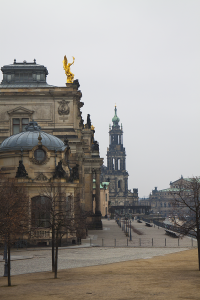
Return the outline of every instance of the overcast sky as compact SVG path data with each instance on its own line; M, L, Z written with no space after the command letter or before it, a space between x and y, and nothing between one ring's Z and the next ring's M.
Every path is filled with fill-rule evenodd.
M89 112L96 131L95 136L100 145L100 154L106 164L106 154L109 140L108 136L109 126L114 115L114 107L116 102L118 115L123 126L124 134L124 144L127 156L126 166L129 173L129 189L138 188L140 197L148 196L152 189L156 186L160 189L169 188L169 182L178 179L182 175L186 177L200 175L200 16L200 0L194 0L104 0L33 0L0 0L0 66L13 63L14 58L19 62L26 60L30 62L35 58L38 64L44 65L48 68L49 74L47 78L47 83L58 86L64 86L66 79L62 64L64 54L71 62L73 55L76 60L71 70L79 81L84 105L82 109L84 122Z

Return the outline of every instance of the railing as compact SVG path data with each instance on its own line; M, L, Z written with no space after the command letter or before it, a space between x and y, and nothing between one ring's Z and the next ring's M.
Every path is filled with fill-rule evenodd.
M165 229L173 231L181 235L181 234L184 235L184 229L180 227L175 226L173 225L165 224L162 222L158 222L160 221L153 220L153 222L152 223L157 226L162 228L166 228ZM195 232L190 231L187 235L188 236L194 238L196 238L196 236ZM143 218L141 219L145 222L149 222L147 223L151 222L147 219Z
M145 237L137 238L132 238L132 240L130 240L130 238L123 239L125 240L119 239L112 239L114 240L108 239L102 239L96 240L94 241L90 240L90 244L91 246L95 244L95 246L104 247L115 247L128 248L126 247L133 248L188 248L197 247L197 241L192 238L187 238L183 239L177 238L178 239L171 238L167 236L168 237L158 238L149 238Z
M132 226L132 220L127 220L117 217L116 222L121 229L124 233L128 239L122 240L123 239L118 240L116 239L110 240L103 239L98 241L98 246L105 247L161 247L179 247L186 248L197 247L197 242L194 238L194 236L182 238L175 234L173 234L174 229L179 233L181 233L180 230L178 231L176 230L180 228L173 228L176 226L167 225L163 223L158 221L154 221L153 225L151 226L155 228L156 225L159 230L159 227L163 228L169 232L172 231L172 234L168 234L165 238L165 236L156 238L150 238L146 236L142 236L142 233L138 230ZM140 237L133 237L133 232L137 233L137 235L141 235ZM150 224L149 220L143 218L143 221Z

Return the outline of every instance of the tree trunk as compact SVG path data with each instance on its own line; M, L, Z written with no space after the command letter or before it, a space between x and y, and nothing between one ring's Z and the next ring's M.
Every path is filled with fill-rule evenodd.
M57 278L57 274L58 262L58 237L56 234L56 245L55 260L55 264L54 269L55 267L55 273L54 278Z
M199 232L197 232L197 237L198 251L198 258L199 270L200 272L200 239Z
M52 272L56 271L55 270L55 257L54 252L55 242L54 244L55 239L54 228L52 228Z
M10 243L9 241L7 246L8 252L8 286L11 286L11 282L10 269Z
M196 209L196 227L197 229L196 234L198 249L198 258L199 272L200 270L200 230L199 225L200 227L199 222L199 209L200 208Z

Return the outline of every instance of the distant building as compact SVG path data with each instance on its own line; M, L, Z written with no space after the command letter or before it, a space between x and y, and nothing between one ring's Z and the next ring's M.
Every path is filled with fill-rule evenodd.
M138 200L138 189L133 189L132 193L128 188L128 177L129 175L126 169L126 154L125 149L123 146L123 127L118 124L120 120L117 114L117 109L115 105L114 116L112 119L113 125L109 127L109 147L107 150L107 166L102 166L101 178L101 182L110 182L109 188L109 192L110 206L114 206L135 205Z
M147 199L141 199L140 202L146 205L151 205L151 212L160 216L166 217L172 214L173 209L172 204L172 203L174 199L173 194L174 192L178 192L180 189L180 185L183 181L187 181L191 179L188 178L183 178L181 175L181 178L173 182L170 182L170 187L166 189L158 190L156 186Z

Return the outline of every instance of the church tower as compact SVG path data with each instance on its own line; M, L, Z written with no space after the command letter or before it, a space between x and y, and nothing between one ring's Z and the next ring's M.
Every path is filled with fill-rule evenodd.
M137 198L137 189L134 189L134 193L131 193L128 189L128 178L129 174L126 170L126 154L125 149L123 146L123 128L119 124L120 120L117 114L117 107L115 106L114 112L114 116L112 119L113 124L109 126L109 147L107 150L107 167L103 166L102 169L102 181L110 181L109 190L109 197L111 206L128 205L132 205L134 200Z

